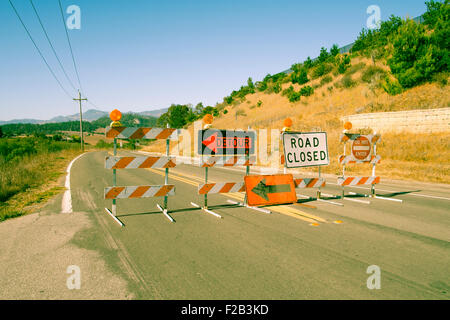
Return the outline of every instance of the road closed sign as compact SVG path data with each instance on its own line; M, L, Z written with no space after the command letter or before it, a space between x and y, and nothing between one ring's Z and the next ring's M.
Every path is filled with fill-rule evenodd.
M284 149L285 165L288 168L293 168L329 165L329 159L327 143L327 136L326 132L297 133L295 132L284 132L282 137Z

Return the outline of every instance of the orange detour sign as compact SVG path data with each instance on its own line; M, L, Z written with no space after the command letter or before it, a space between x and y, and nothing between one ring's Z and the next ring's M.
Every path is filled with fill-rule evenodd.
M352 153L354 157L358 160L364 160L368 158L371 152L371 144L367 137L364 136L360 136L354 140L352 146Z
M244 177L247 199L249 206L258 206L264 205L285 204L297 202L297 199L293 177L291 174L283 174L279 175L258 175L246 176Z

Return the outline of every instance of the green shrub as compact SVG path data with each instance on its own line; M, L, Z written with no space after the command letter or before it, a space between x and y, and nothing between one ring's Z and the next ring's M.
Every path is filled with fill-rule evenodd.
M313 69L311 75L313 79L316 79L327 74L331 72L333 68L333 65L330 63L320 63Z
M369 66L368 68L363 71L361 78L362 81L367 83L371 83L374 79L376 77L382 77L386 75L386 71L383 69L379 67L375 66Z
M318 60L319 64L321 64L328 60L329 54L326 48L322 47L320 51L320 56L319 54Z
M266 90L267 88L267 82L261 81L262 82L257 82L256 85L256 89L260 92L262 92Z
M283 96L288 96L294 92L294 88L292 85L290 86L286 89L283 90L282 93Z
M339 74L344 74L348 68L350 64L351 60L350 56L349 55L345 55L345 56L341 58L339 63L338 65L338 69L337 69Z
M273 92L277 94L282 90L281 84L278 82L273 86Z
M295 91L289 95L288 98L290 102L296 102L300 100L301 96L300 92L295 92Z
M306 83L310 81L309 80L307 74L307 70L306 68L302 68L297 72L293 72L291 75L291 79L292 83L296 83L301 85Z
M448 84L448 80L449 74L448 72L443 72L441 73L435 74L432 79L432 80L436 82L442 86L446 86Z
M403 92L403 89L400 83L396 81L391 81L389 77L387 75L382 83L382 87L385 91L386 92L391 95L395 95L399 94Z
M300 95L305 96L310 96L314 93L314 89L310 86L305 86L300 89Z
M363 62L360 62L360 63L353 65L349 66L347 70L345 72L346 75L351 75L365 68L366 66L367 65Z
M356 86L357 83L353 80L351 74L346 74L336 85L336 87L343 88L351 88L355 86Z
M320 82L321 86L322 86L331 82L332 82L333 78L331 76L327 75L328 76L323 77Z

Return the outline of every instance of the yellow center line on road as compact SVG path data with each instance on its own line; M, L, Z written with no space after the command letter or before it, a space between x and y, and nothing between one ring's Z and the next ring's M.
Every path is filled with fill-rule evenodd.
M301 216L306 219L305 220L305 221L312 222L319 222L328 223L328 221L324 219L319 217L296 209L288 206L268 206L270 207L265 207L270 210L275 211L289 215L293 214L298 215L295 217ZM240 194L235 194L235 198L242 201L244 200L244 196Z
M319 222L328 223L328 221L324 219L314 215L289 207L271 206L266 209L276 212L298 219L311 223L315 223ZM169 173L169 178L171 178L194 186L198 186L198 182L191 181L195 180L199 182L203 182L203 179L177 171L175 175ZM239 193L230 193L228 194L222 194L225 196L237 200L244 202L244 195ZM154 169L150 168L146 169L154 173L164 176L165 172L160 169ZM178 175L185 176L192 180L186 179L179 176Z

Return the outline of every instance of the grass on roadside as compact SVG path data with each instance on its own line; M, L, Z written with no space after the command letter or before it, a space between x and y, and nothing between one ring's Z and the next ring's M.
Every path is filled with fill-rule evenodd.
M20 216L29 213L45 203L50 198L64 190L58 183L59 178L63 175L69 162L80 153L79 147L70 143L63 144L59 143L57 148L50 142L43 140L20 141L12 138L10 141L2 141L4 150L8 150L0 156L0 221L10 218ZM30 142L33 147L30 152L17 153L22 144ZM13 146L10 151L4 145L8 143ZM10 157L12 150L16 150L16 156Z

